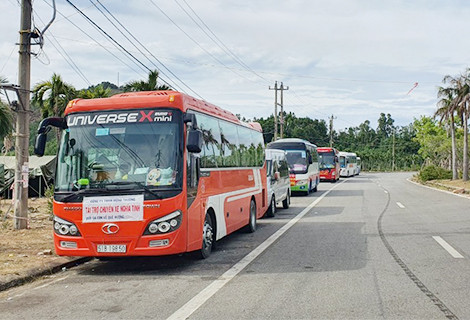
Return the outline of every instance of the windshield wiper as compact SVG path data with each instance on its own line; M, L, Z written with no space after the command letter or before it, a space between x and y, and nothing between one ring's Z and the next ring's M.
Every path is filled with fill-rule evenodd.
M109 192L108 190L98 189L81 189L79 190L74 192L66 196L59 201L64 202L66 202L71 199L73 198L81 195L84 194L96 193L97 191L102 192L104 191L108 193Z
M116 190L127 190L125 189L134 190L132 189L128 188L120 188L120 186L125 186L136 185L142 189L142 190L147 192L153 195L158 198L162 198L161 194L160 194L155 191L182 191L177 188L160 188L157 190L153 190L143 183L138 181L118 181L116 182L112 182L107 184L105 188L105 190L109 191ZM118 188L109 188L110 186L114 186ZM135 191L140 191L135 189L134 188Z

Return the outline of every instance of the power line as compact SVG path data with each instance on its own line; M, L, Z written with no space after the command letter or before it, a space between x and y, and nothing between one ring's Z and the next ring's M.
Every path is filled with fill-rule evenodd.
M159 63L172 75L179 81L187 88L196 95L200 98L204 99L188 85L175 74L162 62L149 51L146 46L141 43L119 20L98 0L96 0L103 8L121 27L149 54ZM156 67L158 67L140 50L139 50L137 46L123 34L130 43L143 55ZM104 14L100 9L100 11L104 16ZM108 19L113 25L114 27L114 24ZM115 27L119 30L116 26ZM163 72L162 73L165 75Z
M107 48L100 42L95 39L84 30L71 20L68 18L71 16L66 16L63 14L58 10L56 11L65 19L80 31L84 34L91 40L106 51L123 64L127 66L130 70L132 70L141 77L142 74L124 61ZM119 48L113 43L114 47L118 49L119 51ZM62 38L57 36L56 36L56 38ZM77 41L74 38L73 41ZM49 6L50 4L46 2Z
M183 11L213 42L226 53L230 56L242 67L260 78L265 81L269 83L267 79L261 76L253 70L245 63L217 37L213 31L209 27L200 17L190 5L184 0L183 1L186 5L205 28L205 29L195 20L191 14L187 12L185 8L176 0L174 0L175 2ZM209 30L210 34L207 32Z
M59 41L57 41L51 31L49 31L49 35L50 33L52 40L53 38L57 45L57 47L51 40L51 44L56 50L64 59L75 72L90 86L91 84L87 77L85 75L80 69L67 52L62 46ZM41 17L34 12L33 13L33 17L34 18L35 14L39 20L44 24L44 22ZM34 19L33 19L33 23L34 23ZM58 47L60 47L60 51ZM48 36L45 37L49 38Z
M130 44L134 46L134 48L152 64L158 69L158 67L149 59L148 58L129 38L126 34L124 34L108 16L91 0L90 1L91 3L113 26ZM110 14L110 13L98 0L97 2ZM170 87L178 87L175 85L170 85ZM160 71L158 72L166 76L163 72ZM112 17L116 20L115 16Z
M134 60L137 65L141 66L141 67L149 72L153 71L149 68L141 61L131 53L105 31L90 18L78 8L69 0L66 0L69 4L77 10L87 21L95 27L107 37L120 48L129 56ZM170 86L166 81L162 80L163 81L168 85Z
M149 0L151 4L157 8L168 20L172 23L182 32L194 43L202 50L216 61L234 73L238 76L243 78L249 81L254 82L254 81L236 72L231 68L230 68L223 62L211 53L204 48L204 47L200 45L200 43L195 40L185 31L169 16L152 0Z

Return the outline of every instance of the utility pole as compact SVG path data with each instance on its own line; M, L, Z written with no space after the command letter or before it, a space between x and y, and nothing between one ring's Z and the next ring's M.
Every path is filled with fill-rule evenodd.
M281 140L283 138L284 128L284 121L283 104L283 92L284 90L288 90L289 88L288 86L286 87L283 86L283 82L281 82L280 90L281 92L281 96L280 101L281 99L280 105L281 109L280 120L280 136Z
M281 109L280 116L280 138L283 138L284 124L283 103L283 91L289 89L289 87L284 87L282 81L280 87L278 87L278 83L276 80L274 88L270 87L269 86L269 90L275 90L274 117L274 141L276 141L278 136L278 115L277 108L279 105ZM278 91L282 92L281 93L280 99L280 103L276 102L278 101Z
M16 128L15 151L16 159L15 176L14 195L15 229L22 229L27 228L28 224L28 203L29 149L30 95L30 78L31 56L31 27L32 1L28 0L21 0L21 14L19 52L19 67L18 76L19 88L18 95L19 101L17 113Z
M395 128L392 128L392 171L395 171Z
M330 120L329 123L329 133L330 139L329 144L331 148L333 145L333 123L334 119L336 119L333 114L332 114L329 120Z
M277 81L275 81L275 85L274 88L269 87L269 90L275 90L275 94L274 113L274 141L278 140L277 139L277 135L278 131L277 126L278 126L277 115L277 108L278 104L277 99L277 92L279 89L277 83Z

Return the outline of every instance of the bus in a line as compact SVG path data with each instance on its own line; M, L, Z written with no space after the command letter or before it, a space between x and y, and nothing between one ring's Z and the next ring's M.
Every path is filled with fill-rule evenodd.
M339 152L340 168L341 166L340 176L344 177L348 177L353 176L357 174L357 157L356 153L346 152Z
M290 169L291 192L301 192L307 196L311 191L316 192L320 181L319 164L318 159L317 146L305 140L296 138L286 138L277 140L268 144L267 149L278 149L285 150L287 154L287 159Z
M336 182L340 177L340 167L338 154L339 154L338 150L334 148L330 147L319 147L317 149L319 157L320 173L320 181L327 181Z
M264 215L267 208L266 173L263 136L260 124L241 122L235 115L216 106L175 91L157 91L118 94L109 98L97 99L75 99L68 103L64 118L46 118L40 123L34 152L40 156L44 153L47 132L54 126L62 130L58 155L53 204L53 225L55 250L59 256L105 256L166 255L195 251L203 258L209 256L215 241L243 227L253 233L256 229L256 220Z

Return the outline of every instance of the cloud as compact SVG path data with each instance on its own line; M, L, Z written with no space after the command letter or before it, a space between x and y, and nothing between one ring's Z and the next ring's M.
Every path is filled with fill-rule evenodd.
M436 88L446 74L456 75L466 68L470 59L470 44L462 39L457 30L467 30L469 26L470 4L465 1L452 0L444 2L433 0L373 2L365 0L339 0L324 2L301 0L285 2L231 0L227 1L195 0L188 3L210 29L230 50L219 47L173 2L154 1L171 19L162 14L149 0L102 2L165 66L165 68L147 53L143 55L126 40L99 11L88 2L72 1L148 68L161 70L161 76L191 94L193 90L204 99L248 118L268 116L273 113L274 92L268 89L276 81L283 82L291 88L284 93L285 109L298 115L326 119L334 113L338 126L356 126L368 119L374 124L381 112L390 113L398 125L406 125L422 114L432 115L435 108ZM139 63L128 57L64 2L58 2L59 14L46 36L57 39L78 68L92 84L105 81L125 83L132 80L145 79L147 72ZM18 41L19 7L15 0L0 2L0 27L2 31L0 42L0 74L13 81L17 78L17 56L14 44ZM52 46L54 42L51 38L44 46L43 60L32 59L32 84L48 79L55 71L79 89L89 85ZM51 16L50 1L34 1L36 27L42 27ZM416 81L420 84L411 94L405 95ZM185 7L192 16L197 19L190 9Z

